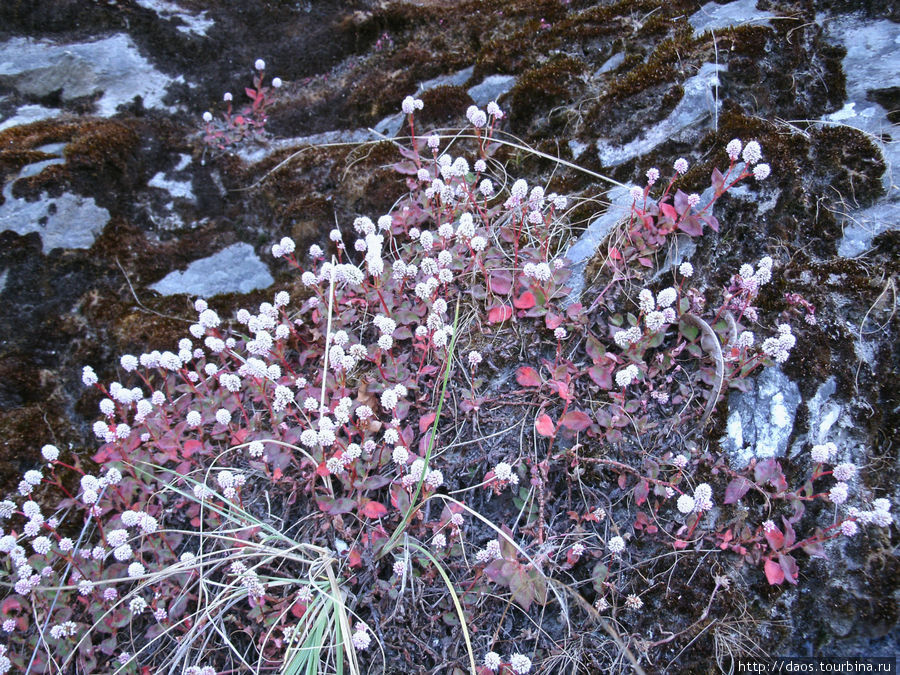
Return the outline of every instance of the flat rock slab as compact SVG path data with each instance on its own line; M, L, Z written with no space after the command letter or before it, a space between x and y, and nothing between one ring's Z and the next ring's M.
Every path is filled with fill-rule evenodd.
M709 2L691 16L688 20L697 35L707 31L719 30L733 26L759 24L766 23L776 15L766 11L756 9L757 0L737 0L728 4L720 5L713 2Z
M231 245L211 256L191 262L186 270L173 272L149 287L165 296L183 294L206 298L228 293L246 293L271 286L275 282L268 268L258 256L251 245L243 242Z
M93 42L66 44L28 38L15 38L0 44L0 84L10 86L24 96L42 98L59 91L64 102L97 95L101 96L95 103L97 114L110 116L116 113L118 106L129 103L140 95L146 108L165 108L162 100L170 83L184 81L182 77L172 79L156 70L139 52L129 36L120 34Z
M683 140L685 135L695 136L705 131L706 126L704 122L712 118L721 104L714 93L719 84L718 72L726 70L724 66L708 63L703 65L698 73L682 83L684 95L669 116L649 129L633 140L622 145L607 139L599 139L596 144L600 160L604 166L617 166L648 153L664 142L671 140Z

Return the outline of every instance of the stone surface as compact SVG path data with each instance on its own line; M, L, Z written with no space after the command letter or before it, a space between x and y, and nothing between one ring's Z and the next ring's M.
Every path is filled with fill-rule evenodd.
M66 44L28 38L14 38L0 44L0 84L8 85L24 96L44 97L60 90L62 102L99 95L95 105L97 113L104 116L113 115L119 106L131 102L137 96L142 96L144 107L153 108L164 107L163 98L170 83L184 81L182 77L171 78L162 74L143 57L129 36L120 34L90 42Z
M165 20L174 19L180 23L176 29L182 32L199 36L204 36L210 28L214 25L214 21L208 17L207 12L203 11L195 14L184 9L174 2L170 2L166 0L136 0L137 4L156 13Z
M754 458L761 459L784 456L793 430L796 412L801 400L799 389L776 365L765 369L757 376L751 389L747 392L735 392L728 397L727 433L720 441L721 447L729 454L731 468L742 469Z
M599 139L596 143L599 157L604 166L617 166L648 153L664 142L682 139L686 136L695 136L702 131L713 118L721 104L716 97L716 90L719 85L718 73L726 70L725 66L707 63L703 65L698 73L685 81L683 85L684 95L675 108L665 119L643 132L633 140L621 145L610 139Z
M865 132L882 153L885 159L886 169L882 178L885 194L876 205L862 209L852 208L852 199L843 209L844 236L839 245L839 254L846 257L858 256L868 249L874 236L882 232L900 227L900 143L896 142L896 128L887 117L889 111L869 98L871 92L900 86L900 70L897 66L900 49L900 25L889 21L867 21L853 16L830 19L821 19L830 38L843 45L847 51L843 64L847 78L847 101L843 108L825 117L827 123L850 126ZM886 143L888 136L894 140Z
M510 75L498 75L486 76L482 82L468 89L467 92L476 104L480 106L484 106L492 100L497 100L511 89L515 83L517 77Z
M689 17L689 21L696 34L700 34L706 31L714 31L733 26L760 24L768 23L775 15L770 12L757 9L757 0L738 0L725 4L717 4L713 2L708 2L700 9Z
M275 282L268 268L257 255L253 248L248 243L236 243L206 258L194 261L183 271L175 271L148 287L164 295L186 294L206 298L225 293L248 293L254 290L267 288Z
M70 249L89 248L110 219L109 211L96 205L94 198L65 193L57 197L49 197L45 192L37 201L30 201L13 195L14 180L8 182L2 191L5 201L0 207L0 231L11 230L21 235L33 232L40 234L44 253L57 248ZM65 163L61 157L26 164L16 178L25 178L37 175L47 167ZM38 149L51 154L61 153L64 144L49 144Z

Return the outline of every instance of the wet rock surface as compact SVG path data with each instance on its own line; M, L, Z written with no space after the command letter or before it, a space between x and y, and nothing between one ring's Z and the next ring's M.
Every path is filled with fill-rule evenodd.
M741 264L772 254L780 272L761 295L761 306L774 316L787 310L784 293L799 292L817 308L818 323L801 329L796 350L766 395L721 403L713 441L741 428L741 447L762 445L799 463L803 440L838 440L847 457L866 467L864 488L896 501L900 414L897 293L898 252L897 95L898 23L894 3L688 2L459 2L187 2L84 2L7 0L0 7L0 401L0 487L12 489L46 442L79 451L92 445L89 432L98 400L79 385L80 366L91 363L102 379L116 379L116 355L173 347L190 320L193 295L205 295L223 315L292 287L296 279L282 266L272 264L267 247L281 236L293 236L300 250L325 241L335 221L347 227L355 216L384 214L405 189L389 166L402 158L380 134L404 133L398 104L404 95L422 92L432 128L461 125L467 100L482 104L496 96L509 114L508 130L538 150L584 166L589 174L508 147L497 156L519 174L561 193L584 197L567 214L577 234L587 231L571 253L585 267L580 287L593 294L591 257L616 222L629 185L642 182L645 170L687 156L692 168L678 183L685 192L704 189L730 138L758 139L772 168L772 177L716 204L723 232L680 254L704 269L705 288L720 289ZM782 654L896 654L897 594L896 527L882 537L848 540L832 556L850 564L837 573L827 560L809 561L801 584L816 594L785 588L736 591L752 622L765 622L766 651ZM253 60L262 57L285 82L268 120L271 141L222 154L201 146L201 112L220 109L222 94L249 86ZM704 672L718 644L708 637L686 654L668 653L680 669ZM682 585L684 606L706 602L701 589ZM678 606L671 609L671 630L683 628ZM760 419L752 434L744 425L747 418ZM747 627L734 624L731 640Z

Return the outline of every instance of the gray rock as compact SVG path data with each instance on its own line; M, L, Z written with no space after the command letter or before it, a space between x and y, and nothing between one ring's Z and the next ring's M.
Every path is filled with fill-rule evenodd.
M883 232L900 227L900 201L878 203L868 208L853 212L845 213L843 219L843 236L838 245L838 255L845 257L855 257L860 255L870 248L874 237Z
M58 115L60 111L37 105L26 105L17 109L15 115L0 122L0 131L16 126L23 125L46 119L52 118Z
M729 397L729 409L726 435L720 441L721 446L729 455L731 468L738 469L746 467L752 458L761 459L784 456L794 424L796 412L801 400L799 389L796 384L786 377L776 365L764 370L758 375L749 391L732 393Z
M897 168L900 164L900 143L884 141L884 134L896 139L896 127L887 119L887 111L880 105L867 99L870 90L900 86L900 71L897 67L897 55L900 51L900 25L886 20L870 21L851 16L840 16L825 23L826 32L831 39L843 45L848 50L842 64L847 80L847 101L842 109L824 117L826 124L847 125L866 133L871 141L882 153L885 159L886 169L882 177L885 195L877 204L863 210L847 208L843 214L844 236L838 247L840 256L851 257L859 255L869 248L875 235L900 226L900 175Z
M695 136L705 131L706 127L705 122L713 118L720 104L716 99L715 91L719 84L718 72L725 71L724 65L704 64L698 73L683 83L684 95L670 115L633 140L623 145L607 139L599 139L596 144L600 159L605 166L616 166L648 153L664 142L670 140L686 140L686 136Z
M439 86L462 86L471 78L474 71L474 65L454 73L440 76L420 83L416 93L417 96L422 93Z
M515 76L495 74L485 77L482 82L468 89L468 93L477 106L484 106L491 101L495 101L512 88L516 80Z
M2 294L5 289L9 270L5 268L0 274L0 294Z
M606 195L610 203L605 213L592 220L585 230L568 250L566 256L571 263L570 268L572 272L569 283L572 290L566 304L577 301L585 286L584 273L587 263L615 226L630 212L633 200L628 186L612 188Z
M695 32L699 34L709 30L718 30L732 26L766 23L776 15L766 11L761 11L756 9L757 0L738 0L724 5L720 5L710 1L687 19Z
M56 248L73 249L90 248L98 235L109 221L110 215L106 209L97 206L93 198L65 193L59 197L51 198L44 192L37 201L31 202L12 196L12 181L3 190L6 201L0 208L0 231L11 230L21 235L36 232L40 234L45 255ZM45 166L62 162L62 160L48 160L39 164L41 169Z
M170 83L184 81L181 76L173 80L156 70L139 52L129 36L120 34L89 43L59 44L49 41L17 37L0 44L0 84L10 86L23 95L42 97L61 90L63 101L101 94L95 106L99 115L113 116L118 106L130 102L139 94L147 108L163 108L162 100Z
M207 17L205 11L194 14L187 11L174 2L163 0L136 0L137 4L144 8L153 11L163 19L179 18L184 25L177 26L177 30L184 33L205 36L209 28L213 26L215 22Z
M252 246L246 243L236 243L211 256L192 262L185 271L175 271L149 287L163 295L185 294L206 298L225 293L248 293L254 290L266 288L273 284L274 280L265 264L260 260Z
M615 69L624 62L625 56L625 52L618 52L608 59L604 63L596 72L596 75L600 75Z
M828 434L832 427L839 418L841 413L841 406L830 400L836 390L836 379L832 376L821 385L812 399L807 402L807 406L809 417L809 443L818 444L824 443Z

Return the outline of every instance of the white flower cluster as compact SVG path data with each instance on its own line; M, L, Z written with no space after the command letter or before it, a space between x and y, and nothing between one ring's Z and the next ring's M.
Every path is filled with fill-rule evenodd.
M782 364L786 362L789 356L791 349L796 345L796 338L791 331L791 327L787 324L781 324L778 328L778 335L764 340L761 346L762 351L767 355L773 358L777 363Z
M623 369L617 372L615 377L616 383L619 387L627 387L639 377L639 370L636 364L630 364Z

